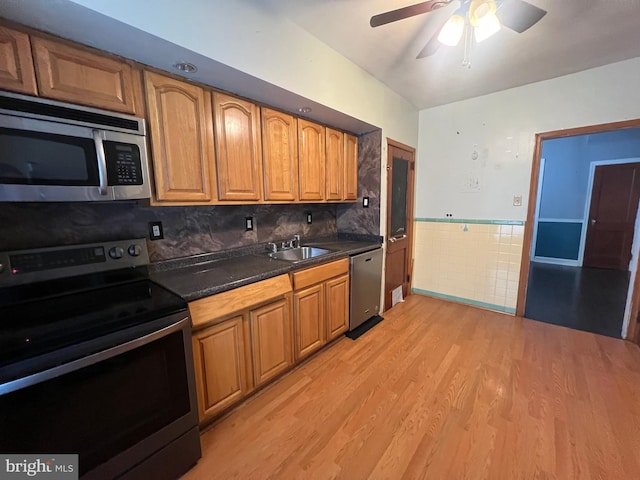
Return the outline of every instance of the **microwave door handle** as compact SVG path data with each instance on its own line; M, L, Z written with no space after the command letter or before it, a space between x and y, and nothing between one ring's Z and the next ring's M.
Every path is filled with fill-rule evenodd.
M98 161L99 185L99 193L102 195L107 195L108 191L106 158L105 153L103 141L103 133L99 130L93 130L93 137L97 155Z

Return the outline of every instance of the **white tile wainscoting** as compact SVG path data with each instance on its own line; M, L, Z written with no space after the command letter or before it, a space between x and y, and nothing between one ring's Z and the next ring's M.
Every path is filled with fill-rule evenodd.
M414 262L412 292L435 296L513 314L516 306L524 232L524 222L517 221L458 219L415 218Z

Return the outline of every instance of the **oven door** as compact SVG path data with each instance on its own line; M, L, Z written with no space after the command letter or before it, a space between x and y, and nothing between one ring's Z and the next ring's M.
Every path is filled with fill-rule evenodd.
M106 350L13 382L0 398L0 453L62 453L79 454L79 474L85 478L110 478L152 472L154 478L175 478L196 462L200 455L197 413L192 357L190 318L181 312L169 326L153 333Z

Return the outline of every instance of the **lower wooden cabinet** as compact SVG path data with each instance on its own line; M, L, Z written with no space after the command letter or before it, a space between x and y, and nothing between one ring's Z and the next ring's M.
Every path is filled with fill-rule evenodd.
M191 302L189 306L193 327L193 350L198 398L199 419L202 423L211 419L231 405L242 399L255 388L269 381L293 365L292 289L288 274L276 277Z
M296 336L295 351L296 359L300 359L305 357L322 347L326 343L325 326L325 301L324 284L318 284L294 293L294 312Z
M341 335L348 330L349 324L349 275L345 274L327 281L326 280L325 287L326 295L327 341L331 341Z
M295 357L297 361L306 357L342 334L348 329L349 317L349 267L348 258L292 273L294 293Z
M243 329L243 316L238 316L193 334L193 348L195 372L198 394L198 402L199 416L201 420L213 415L244 397L249 390Z
M349 267L348 258L262 281L191 302L189 306L193 327L193 350L200 423L207 422L238 401L292 367L294 363L307 357L348 330L349 294ZM293 292L291 279L296 287Z
M253 372L254 384L258 386L266 382L289 368L293 362L292 339L290 309L291 304L289 298L280 300L250 311L251 341L251 350L253 362Z

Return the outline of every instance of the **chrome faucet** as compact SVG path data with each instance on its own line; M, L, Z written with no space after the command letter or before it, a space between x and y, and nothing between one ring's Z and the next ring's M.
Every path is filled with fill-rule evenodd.
M299 248L301 245L301 238L300 234L295 234L292 240L291 241L291 246L294 247Z

